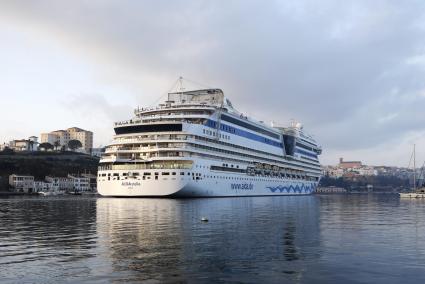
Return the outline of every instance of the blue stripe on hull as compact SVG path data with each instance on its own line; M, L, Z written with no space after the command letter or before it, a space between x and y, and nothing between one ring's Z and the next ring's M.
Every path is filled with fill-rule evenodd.
M220 123L220 131L240 136L248 139L267 144L273 146L281 148L283 148L283 144L270 139L250 132L236 127L234 127L224 123ZM207 120L207 122L205 126L216 129L217 127L217 122L213 120Z

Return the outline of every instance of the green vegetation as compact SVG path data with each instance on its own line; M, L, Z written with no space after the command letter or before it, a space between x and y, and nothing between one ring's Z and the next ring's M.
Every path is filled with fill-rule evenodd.
M53 150L54 146L52 144L45 142L46 143L41 143L39 146L40 149L45 151L49 150Z
M72 150L73 151L82 147L82 143L78 140L70 140L68 143L68 148Z
M10 174L18 174L31 175L40 180L44 178L46 175L65 176L69 173L82 173L89 172L93 174L97 174L97 169L99 158L83 154L72 152L41 152L43 151L20 153L16 152L4 151L0 153L0 190L7 190L8 186L8 178Z
M59 141L55 141L53 145L55 150L58 150L60 146L61 146Z

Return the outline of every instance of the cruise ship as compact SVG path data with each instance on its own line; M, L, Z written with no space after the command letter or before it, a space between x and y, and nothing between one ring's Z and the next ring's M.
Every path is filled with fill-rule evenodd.
M308 195L312 193L317 186L321 176L321 166L317 157L321 154L321 148L311 136L305 133L302 124L293 122L286 127L269 126L262 122L253 119L236 110L221 89L211 88L188 91L182 90L168 93L168 99L154 108L137 108L132 119L115 123L114 128L115 133L112 143L107 146L99 164L98 175L98 192L104 196L127 197L209 197L232 196Z

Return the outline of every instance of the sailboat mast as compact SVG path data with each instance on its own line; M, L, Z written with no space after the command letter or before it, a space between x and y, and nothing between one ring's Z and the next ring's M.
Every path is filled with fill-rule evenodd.
M413 169L414 173L413 174L413 179L414 189L416 192L416 168L415 153L415 143L413 146Z

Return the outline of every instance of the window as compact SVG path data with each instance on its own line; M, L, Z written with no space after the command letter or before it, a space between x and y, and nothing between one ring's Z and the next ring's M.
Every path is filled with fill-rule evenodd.
M116 127L114 130L117 135L122 134L139 133L144 132L159 132L178 131L182 131L182 124L151 124L149 125L137 125L120 127Z

